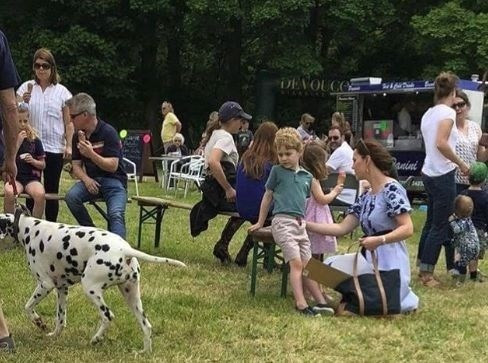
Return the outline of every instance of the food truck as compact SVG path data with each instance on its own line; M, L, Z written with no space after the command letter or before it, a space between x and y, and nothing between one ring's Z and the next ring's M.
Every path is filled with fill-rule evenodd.
M421 81L382 82L381 78L366 77L362 78L351 79L347 91L335 93L337 100L337 110L344 113L346 120L350 122L354 135L368 139L372 138L382 143L396 159L396 167L401 181L409 180L405 184L410 197L422 195L424 190L421 178L421 170L425 157L424 146L420 129L421 118L425 111L433 105L434 82L425 80ZM483 116L484 102L484 94L482 83L478 81L476 75L472 75L472 80L460 80L458 87L465 91L469 98L471 105L469 118L479 124L484 131L485 121Z

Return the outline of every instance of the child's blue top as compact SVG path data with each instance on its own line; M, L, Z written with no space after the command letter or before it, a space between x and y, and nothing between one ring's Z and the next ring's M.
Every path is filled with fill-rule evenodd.
M259 179L251 179L244 171L242 163L239 164L237 172L236 185L236 205L239 215L243 218L250 221L258 221L260 205L265 191L265 185L273 165L269 162L265 162L263 176Z
M280 165L275 165L271 170L268 180L266 184L266 189L271 190L273 193L274 206L272 215L281 214L285 214L297 217L304 217L306 199L309 197L311 188L312 176L309 172L300 167L297 171L285 168Z

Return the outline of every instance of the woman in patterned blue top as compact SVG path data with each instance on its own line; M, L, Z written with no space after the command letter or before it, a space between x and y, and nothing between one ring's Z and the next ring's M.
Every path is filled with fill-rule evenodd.
M411 273L407 248L404 240L413 234L413 226L410 215L411 208L404 188L394 179L388 176L393 164L393 159L386 149L380 144L374 141L367 141L359 140L353 154L353 168L358 179L366 179L372 187L365 193L351 206L345 219L339 224L320 224L307 222L307 230L328 235L341 236L351 232L360 224L365 236L359 239L360 245L369 251L375 250L378 256L379 270L385 270L399 269L401 284L400 290L401 312L408 312L417 309L419 300L409 287ZM371 254L366 254L366 259L371 259Z

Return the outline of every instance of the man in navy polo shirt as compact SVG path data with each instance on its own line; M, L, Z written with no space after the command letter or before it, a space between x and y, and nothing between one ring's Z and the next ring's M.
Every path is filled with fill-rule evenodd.
M16 144L18 132L18 121L17 104L14 89L21 83L20 78L14 65L11 55L7 39L4 34L0 30L0 108L3 118L0 117L3 121L3 131L5 143L5 149L3 143L0 139L0 164L3 164L2 170L6 181L11 180L15 180L17 172L16 163L16 158L17 148ZM3 315L2 309L0 307L0 351L13 351L15 346L12 337L11 337ZM0 123L0 131L1 133L2 123Z
M74 176L80 180L68 192L66 196L66 202L71 212L81 226L94 226L93 222L84 205L85 202L99 198L103 199L107 205L107 210L109 230L125 239L126 234L125 221L125 213L127 198L127 176L122 166L123 155L121 141L116 131L112 126L96 117L96 105L92 97L85 93L79 93L65 103L69 109L71 119L75 128L75 133L73 137L72 172Z

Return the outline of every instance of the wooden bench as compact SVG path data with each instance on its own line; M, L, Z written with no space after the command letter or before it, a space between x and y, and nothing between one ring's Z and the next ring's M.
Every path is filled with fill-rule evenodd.
M155 230L154 243L155 249L159 247L161 238L162 224L165 211L170 207L187 210L192 210L193 205L176 201L154 197L140 196L135 196L131 199L138 202L139 210L138 240L137 247L140 248L142 231L142 224L155 224ZM219 214L229 216L239 217L239 214L234 212L219 212Z
M105 210L101 206L96 203L99 202L103 202L103 199L98 199L87 202L91 205L96 209L107 222L108 224L108 216ZM64 201L66 196L58 194L54 193L46 193L45 196L45 200L51 200ZM28 199L32 199L31 196L25 193L18 194L18 198ZM3 191L1 194L0 192L0 197L4 197L5 195ZM128 199L128 203L130 203L131 199Z
M289 266L279 254L280 250L276 248L276 244L273 237L270 225L249 233L253 240L253 252L251 274L251 281L250 292L252 296L255 296L257 276L257 267L258 263L262 263L264 268L270 273L272 272L274 268L278 265L275 260L276 257L281 262L279 265L282 277L281 282L281 297L286 297L288 275L289 271Z

